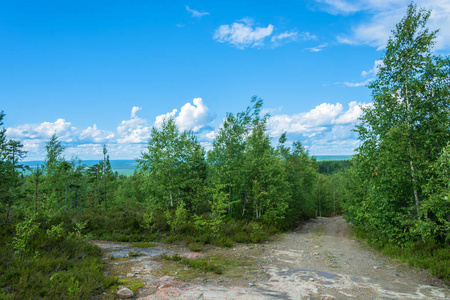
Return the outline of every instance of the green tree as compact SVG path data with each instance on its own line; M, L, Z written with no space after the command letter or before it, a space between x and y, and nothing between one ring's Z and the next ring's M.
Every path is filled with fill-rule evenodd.
M4 150L6 158L5 164L6 164L6 175L4 179L9 185L7 196L8 200L8 206L5 221L7 223L10 215L13 203L17 200L18 196L19 189L23 182L22 173L26 168L22 165L18 163L25 158L27 151L23 151L23 144L19 141L13 140L9 140L4 146Z
M152 207L161 209L174 208L183 202L187 209L191 209L196 206L198 201L202 200L205 183L206 170L204 153L203 149L194 135L190 132L184 132L180 134L176 125L174 117L171 117L164 120L160 129L153 126L148 143L147 152L141 154L141 158L137 160L139 172L144 175L146 180L142 187L143 191L147 194L147 198Z
M363 109L364 113L357 129L361 143L355 161L356 175L361 183L356 183L356 191L361 184L366 188L365 197L359 202L351 202L358 207L354 221L367 230L372 230L384 238L401 243L420 238L420 230L416 230L418 224L430 217L420 208L426 196L423 189L432 174L429 165L437 159L442 149L450 139L450 90L449 86L450 72L450 58L433 55L432 50L437 31L431 31L425 26L431 13L410 4L406 15L397 25L388 41L385 56L376 78L369 86L372 90L373 105Z
M108 205L109 198L112 198L113 194L111 191L112 188L115 180L115 177L111 166L109 157L106 145L104 145L103 148L103 161L100 161L99 166L99 171L101 172L102 182L102 201L105 209L107 209Z

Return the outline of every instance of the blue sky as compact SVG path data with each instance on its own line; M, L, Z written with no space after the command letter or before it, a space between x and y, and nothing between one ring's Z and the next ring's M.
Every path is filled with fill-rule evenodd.
M342 0L268 1L19 1L2 0L0 6L0 109L6 113L5 124L9 138L21 140L28 151L28 160L41 159L45 156L45 142L55 132L66 147L65 157L77 156L82 159L96 159L101 157L102 144L106 144L112 159L134 159L143 151L152 126L157 126L168 113L174 115L180 128L194 130L205 147L209 149L226 112L240 112L249 105L251 96L256 95L264 99L264 107L272 116L268 123L269 134L276 140L286 130L290 141L300 140L314 155L352 154L358 139L352 130L361 112L360 106L371 102L370 90L365 86L374 76L390 31L405 14L408 1L391 0L346 1ZM433 11L429 24L432 29L441 28L436 45L437 53L448 55L450 47L450 4L449 0L421 1L415 3Z

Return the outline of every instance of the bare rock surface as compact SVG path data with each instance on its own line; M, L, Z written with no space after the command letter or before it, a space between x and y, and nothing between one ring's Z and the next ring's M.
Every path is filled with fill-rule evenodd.
M136 294L139 299L450 299L450 290L439 280L431 276L424 270L416 269L394 262L375 251L364 246L358 241L348 237L348 224L340 217L314 219L304 223L296 231L281 235L275 241L254 245L237 245L230 249L208 248L201 254L191 252L185 247L161 244L149 251L141 251L142 256L119 262L109 261L108 273L116 274L135 274L133 278L142 282L146 285ZM178 276L178 272L173 272L172 276L160 276L158 272L164 267L165 262L153 258L162 253L172 254L177 253L191 259L195 259L204 255L207 257L219 252L237 260L252 260L255 268L241 269L246 271L235 277L229 274L191 278ZM105 258L112 255L117 251L122 254L129 249L126 244L97 242L105 250ZM180 269L185 275L192 271L188 268Z

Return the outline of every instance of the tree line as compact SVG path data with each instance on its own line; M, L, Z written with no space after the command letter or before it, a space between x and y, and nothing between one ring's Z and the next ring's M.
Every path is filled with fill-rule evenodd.
M229 224L236 222L249 229L236 240L248 240L254 231L259 231L260 238L267 237L265 228L270 232L292 228L299 220L341 212L340 204L343 192L338 185L334 175L319 174L317 162L299 142L294 142L288 147L286 133L281 136L276 146L272 145L266 125L269 115L261 115L263 100L254 96L248 109L236 114L228 113L214 140L212 149L206 153L193 131L180 132L173 117L166 118L160 127L153 127L145 150L137 160L138 164L133 176L120 176L112 171L107 148L103 147L103 159L89 168L78 159L66 160L63 145L55 134L46 144L45 163L29 170L29 175L25 176L25 168L21 162L26 156L21 142L6 139L4 127L1 132L1 159L0 163L2 180L0 185L1 209L4 222L20 223L32 218L45 224L63 215L86 221L85 232L96 232L98 237L127 239L126 232L131 233L129 239L137 240L150 235L154 237L175 232L183 236L197 236L209 233L213 236L199 242L209 242L222 238L231 243L229 235L224 233ZM120 210L127 211L138 224L128 231L116 224L109 228L99 228L99 215L117 218L114 214ZM0 121L5 117L2 112Z

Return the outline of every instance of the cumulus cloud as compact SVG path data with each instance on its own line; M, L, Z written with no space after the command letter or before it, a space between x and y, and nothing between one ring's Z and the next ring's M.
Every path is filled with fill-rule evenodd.
M211 113L209 109L203 102L202 98L193 98L193 104L187 103L182 107L179 114L176 118L177 125L181 131L187 130L191 130L195 132L199 132L201 130L215 119L215 114Z
M12 128L7 128L6 134L9 138L21 140L28 139L37 139L35 140L49 139L54 133L59 137L61 141L70 142L74 141L77 134L77 130L70 122L66 122L65 120L60 118L53 122L44 122L40 124L25 124Z
M79 139L85 141L89 141L99 143L104 143L114 138L115 134L112 132L102 130L98 129L96 124L94 124L91 128L89 125L89 127L81 131L80 136L79 134Z
M168 113L157 116L154 123L154 126L158 128L161 128L164 121L165 120L169 118L174 117L177 112L177 109L173 109L173 111Z
M274 25L270 24L266 27L254 27L253 23L250 19L246 18L234 23L230 25L222 25L218 27L214 33L213 38L221 43L228 43L234 46L239 49L244 49L248 47L262 46L264 39L272 34L274 29Z
M216 138L218 133L215 131L213 130L209 132L204 136L205 138L206 139L210 141L216 140L214 139Z
M395 24L397 23L405 16L407 7L410 2L409 0L371 0L367 1L363 0L352 1L348 0L315 0L320 4L322 9L332 14L340 14L347 15L363 11L371 16L352 28L351 33L343 34L337 38L339 42L354 45L366 44L375 47L379 50L384 49L388 38L391 34L391 30L395 28ZM440 50L450 48L450 2L447 0L437 0L433 1L423 0L417 0L413 2L421 7L432 11L429 22L429 25L432 30L440 29L437 38L436 49Z
M131 112L131 116L132 120L134 118L136 118L136 114L139 110L143 109L141 107L133 106Z
M210 15L210 13L208 12L201 12L197 10L193 9L192 9L188 6L186 5L185 7L187 12L188 11L191 15L193 17L197 17L199 18L206 15Z
M211 112L207 106L203 102L202 98L193 98L193 106L190 102L183 105L177 117L176 114L178 109L175 109L171 112L161 115L157 116L154 125L155 126L160 128L164 120L169 117L175 117L175 121L180 131L188 130L192 130L194 132L200 132L212 122L213 122L215 118L215 114Z
M118 125L117 130L118 137L117 140L118 143L142 143L148 140L151 129L148 125L146 120L138 117L136 113L142 108L134 106L131 111L131 118L128 120L124 120Z
M368 105L354 101L349 103L347 109L340 103L333 104L329 103L323 103L317 106L313 109L307 112L289 115L285 114L274 115L268 121L268 128L269 132L272 137L277 137L286 131L291 138L302 140L301 141L313 154L347 154L352 153L357 144L357 135L352 131L362 113L362 107Z

